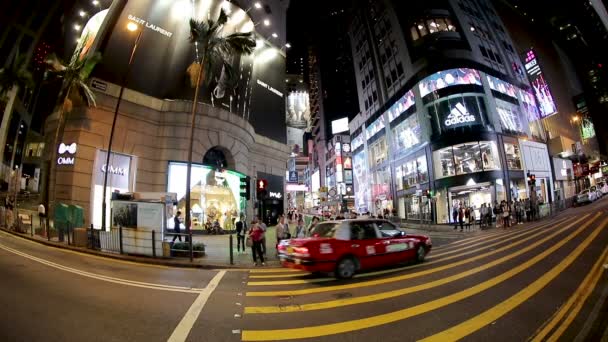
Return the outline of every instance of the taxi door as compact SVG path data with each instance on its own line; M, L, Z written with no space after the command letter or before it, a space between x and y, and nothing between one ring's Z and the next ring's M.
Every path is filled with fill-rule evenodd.
M387 262L386 258L387 258L385 245L382 238L380 239L379 234L374 223L365 221L355 221L351 223L351 239L350 241L351 253L355 255L359 261L361 269L375 268L383 265Z

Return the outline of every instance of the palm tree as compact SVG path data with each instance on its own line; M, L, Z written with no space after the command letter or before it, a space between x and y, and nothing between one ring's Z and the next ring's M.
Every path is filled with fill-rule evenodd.
M21 54L17 51L10 64L6 67L0 69L0 111L4 112L0 126L0 158L3 158L4 154L5 141L7 137L13 104L19 87L25 86L31 89L34 85L32 73L28 69L29 62L27 56Z
M222 65L224 85L233 87L234 73L232 67L232 60L234 55L239 54L247 55L252 53L256 45L253 33L234 33L226 35L222 32L224 25L228 20L227 14L221 8L219 16L215 21L211 19L199 21L190 18L190 42L196 45L197 53L195 60L190 66L187 71L190 76L191 85L195 88L191 117L191 126L189 138L188 159L186 186L186 214L185 223L187 232L190 232L191 216L190 212L191 202L190 189L192 154L196 115L200 87L203 80L207 85L212 80L211 73Z
M79 56L82 48L80 46L74 53L69 64L65 65L55 54L51 54L46 60L47 70L53 74L57 80L61 80L62 82L54 111L58 113L58 119L54 134L53 143L50 147L51 151L49 182L46 187L46 193L44 198L48 209L50 185L55 181L56 166L54 162L57 158L59 140L62 135L65 127L66 115L72 111L74 101L80 101L84 100L88 106L95 106L95 96L88 84L91 73L101 59L100 53L88 54L83 57Z

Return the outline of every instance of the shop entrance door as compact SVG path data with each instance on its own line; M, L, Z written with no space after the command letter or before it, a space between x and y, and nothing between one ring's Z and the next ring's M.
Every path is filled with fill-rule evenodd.
M475 184L477 185L455 187L449 189L450 205L450 222L454 223L453 212L454 208L467 207L473 208L475 215L475 219L479 219L480 215L480 209L482 204L492 204L493 206L492 195L494 190L492 183Z

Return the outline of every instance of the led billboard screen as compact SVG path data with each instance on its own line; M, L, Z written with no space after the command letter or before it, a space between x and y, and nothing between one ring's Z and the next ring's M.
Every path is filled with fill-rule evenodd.
M347 117L345 117L331 122L332 132L332 134L336 134L348 131L349 129L349 122Z
M525 68L529 77L534 93L539 104L541 118L543 118L557 113L557 109L548 85L545 79L535 54L533 50L529 50L525 56Z
M410 90L388 109L389 122L391 122L402 114L415 104L414 99L414 94L412 90Z
M419 87L422 98L434 91L448 87L458 85L468 85L466 84L482 85L480 75L477 70L464 68L443 70L425 78L419 83Z

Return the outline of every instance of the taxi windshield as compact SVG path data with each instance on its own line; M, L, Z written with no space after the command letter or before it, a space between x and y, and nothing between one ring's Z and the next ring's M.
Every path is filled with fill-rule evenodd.
M314 228L311 233L312 238L313 237L333 237L336 230L339 226L339 224L337 223L321 223L314 227Z

